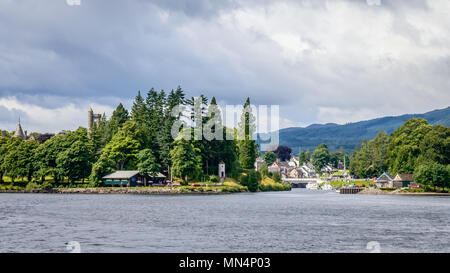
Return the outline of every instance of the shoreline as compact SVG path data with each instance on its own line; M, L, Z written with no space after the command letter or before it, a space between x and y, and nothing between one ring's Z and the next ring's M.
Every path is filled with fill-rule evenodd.
M389 192L380 190L378 189L365 189L358 193L358 194L365 195L399 195L418 196L450 196L450 193L427 192L408 192L397 190Z
M168 195L191 194L206 194L204 195L213 194L215 195L220 194L228 194L237 193L239 192L228 191L224 191L221 189L212 189L211 191L195 190L188 190L181 188L63 188L59 189L53 189L17 190L1 190L0 193L34 194L125 194L148 195Z

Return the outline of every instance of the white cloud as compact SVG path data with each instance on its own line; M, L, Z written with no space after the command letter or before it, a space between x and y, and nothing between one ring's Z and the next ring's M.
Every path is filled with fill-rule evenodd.
M87 113L90 104L92 106L96 113L104 113L110 116L113 110L110 106L101 105L93 103L86 102L83 105L88 107L83 107L70 103L63 106L51 109L38 106L34 104L20 102L16 97L5 97L0 99L0 108L6 109L10 112L17 114L16 121L5 121L5 127L0 126L3 129L10 131L14 130L20 117L23 129L29 132L51 132L56 133L62 130L74 130L81 126L83 127L87 127Z

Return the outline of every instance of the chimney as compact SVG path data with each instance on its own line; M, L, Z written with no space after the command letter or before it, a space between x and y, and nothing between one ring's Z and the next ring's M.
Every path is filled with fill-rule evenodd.
M6 131L2 130L1 133L1 137L6 137Z

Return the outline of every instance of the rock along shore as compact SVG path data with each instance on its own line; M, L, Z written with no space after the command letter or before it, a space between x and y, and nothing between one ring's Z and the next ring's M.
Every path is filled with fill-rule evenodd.
M411 192L401 191L400 189L392 191L385 191L378 189L365 189L358 193L359 194L379 195L400 195L419 196L450 196L450 193L445 193L427 192Z
M0 193L36 193L59 194L130 194L153 195L161 195L184 194L226 194L231 192L226 191L222 191L222 189L212 189L208 191L205 191L198 189L187 190L182 188L141 188L127 188L69 188L53 189L45 190L47 189L24 190L6 190L0 191Z

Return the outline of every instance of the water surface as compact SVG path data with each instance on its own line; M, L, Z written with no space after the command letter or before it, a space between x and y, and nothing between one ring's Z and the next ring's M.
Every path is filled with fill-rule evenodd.
M165 196L131 195L62 195L40 194L0 194L0 252L66 252L66 243L72 241L80 242L81 252L367 252L367 242L379 241L381 252L450 252L450 197L397 196L389 195L341 195L334 192L310 191L303 189L295 189L290 192L262 193L247 193L223 195L187 195Z

